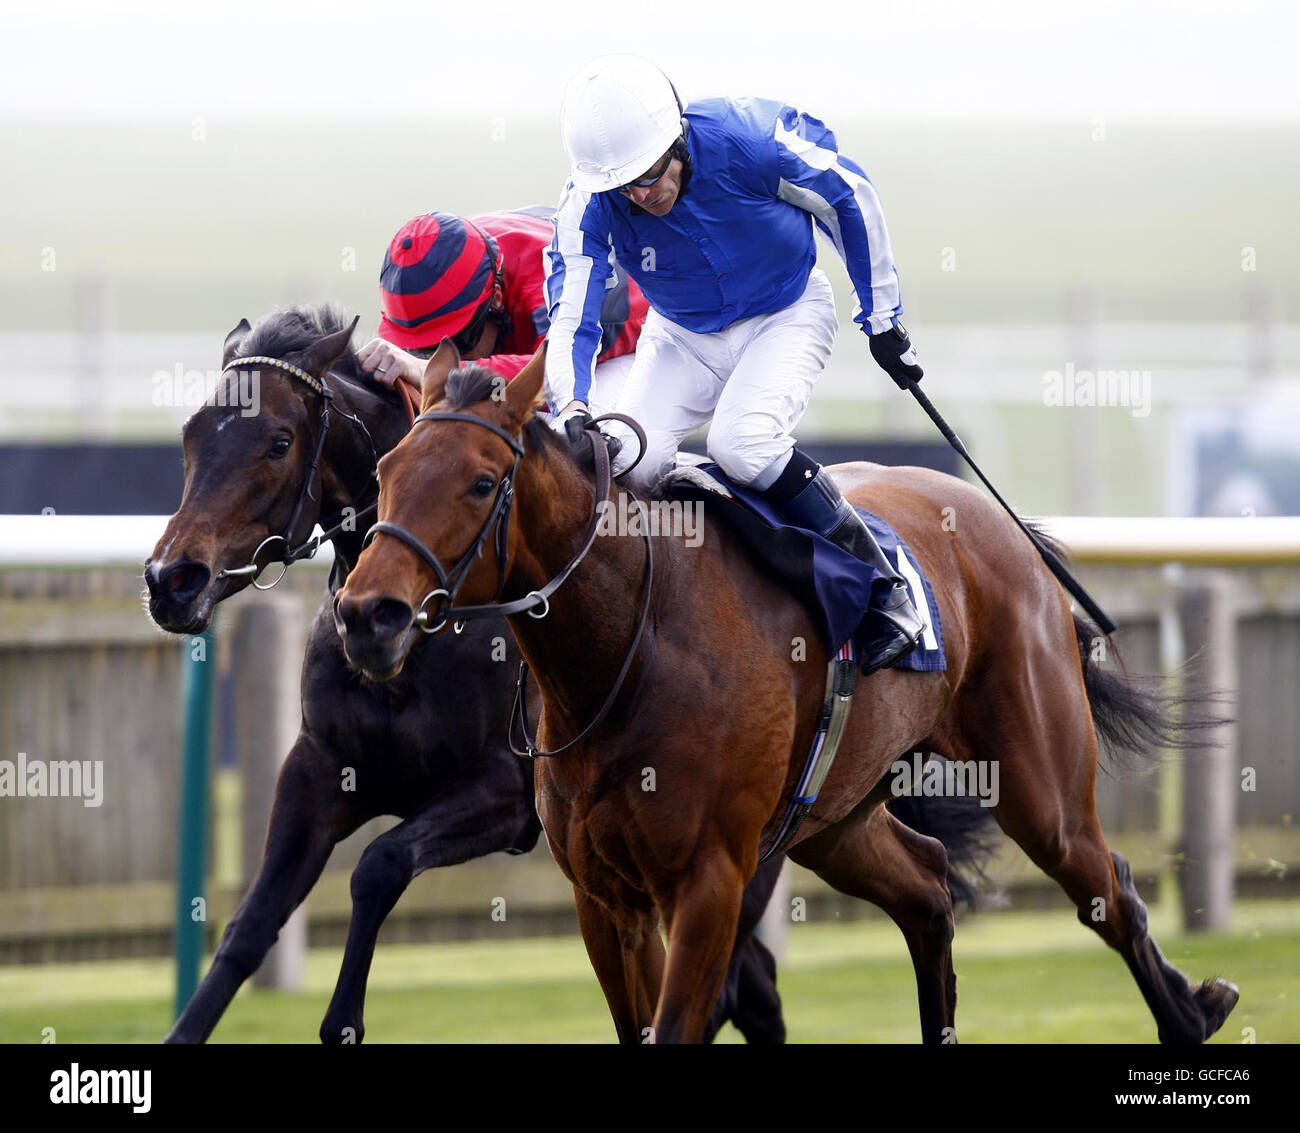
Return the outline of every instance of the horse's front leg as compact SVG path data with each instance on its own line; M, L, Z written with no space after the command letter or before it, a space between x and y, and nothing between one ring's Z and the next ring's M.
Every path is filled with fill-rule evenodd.
M735 946L723 987L705 1030L704 1041L712 1042L724 1024L730 1021L750 1043L763 1044L784 1043L786 1034L780 997L776 985L776 960L755 933L770 900L785 862L784 856L780 855L759 866L744 892Z
M316 883L335 844L359 825L360 817L352 813L350 798L332 789L337 780L333 762L324 758L312 738L300 735L284 764L277 782L262 864L248 892L225 931L207 974L166 1038L167 1043L200 1043L206 1041L240 986L259 967L287 919Z
M607 1001L620 1044L640 1044L654 1041L652 1024L662 979L664 952L658 929L658 918L653 909L621 910L619 919L575 884L575 905L580 928L590 961Z
M365 850L351 877L352 911L344 957L334 994L319 1031L322 1042L329 1044L359 1043L364 1035L363 1013L366 984L380 927L414 877L429 868L453 865L501 850L530 851L541 830L533 806L532 788L522 762L508 751L492 750L470 764L461 779L437 795L425 807L374 840Z
M654 1022L653 1041L660 1043L697 1043L706 1037L709 1019L720 993L736 939L746 875L721 847L716 847L689 872L664 907L668 934L668 953L662 991Z

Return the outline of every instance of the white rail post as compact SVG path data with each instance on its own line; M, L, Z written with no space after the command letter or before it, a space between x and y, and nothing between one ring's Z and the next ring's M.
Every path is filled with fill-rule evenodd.
M293 594L253 594L241 598L233 644L236 688L235 734L241 773L242 818L241 833L241 866L246 891L261 864L275 786L283 760L296 740L300 723L299 672L305 646L305 628L299 599ZM256 987L289 990L300 989L307 936L306 903L297 909L281 929L277 942L253 977Z
M1162 910L1180 908L1181 896L1180 864L1175 857L1175 852L1181 843L1183 826L1183 759L1176 752L1166 751L1158 769L1158 826L1161 852L1158 878L1157 903ZM1179 563L1167 563L1161 568L1167 591L1161 601L1159 615L1159 670L1164 673L1176 673L1188 655L1184 645L1179 601L1183 590L1184 568Z
M787 859L783 865L768 904L756 928L756 934L779 963L785 956L791 913L790 884L791 866Z
M1203 736L1210 745L1187 756L1183 774L1183 837L1182 906L1184 926L1190 931L1223 931L1229 927L1234 886L1236 797L1238 791L1235 723L1224 723ZM1237 640L1232 577L1222 571L1205 571L1190 575L1180 601L1180 618L1187 657L1195 659L1184 692L1199 699L1210 692L1236 693ZM1232 707L1225 705L1213 710L1231 715Z

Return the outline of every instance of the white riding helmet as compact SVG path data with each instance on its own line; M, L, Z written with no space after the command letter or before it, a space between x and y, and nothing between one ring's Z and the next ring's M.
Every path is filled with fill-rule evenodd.
M592 193L612 190L646 173L682 133L682 106L672 85L663 72L646 60L634 55L609 55L590 60L567 85L561 112L561 130L570 161L571 180L578 189Z

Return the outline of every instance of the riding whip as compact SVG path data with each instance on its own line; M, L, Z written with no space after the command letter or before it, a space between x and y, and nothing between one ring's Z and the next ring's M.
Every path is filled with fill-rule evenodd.
M897 385L908 390L935 424L948 442L966 462L997 501L1003 507L1033 544L1052 573L1069 593L1074 596L1105 635L1113 633L1117 627L1058 556L1025 524L992 484L975 462L961 440L946 422L914 379L903 379L891 374Z

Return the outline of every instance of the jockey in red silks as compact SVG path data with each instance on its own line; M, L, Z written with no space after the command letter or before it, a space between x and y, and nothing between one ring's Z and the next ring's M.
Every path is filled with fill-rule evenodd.
M379 383L390 386L401 379L419 391L426 360L444 338L452 338L463 359L479 361L508 379L518 374L549 329L543 257L553 238L552 208L536 207L463 218L438 211L413 218L396 233L387 250L381 275L382 316L377 335L358 352L361 364ZM648 306L639 288L619 269L601 298L601 345L597 362L610 407L628 374Z

